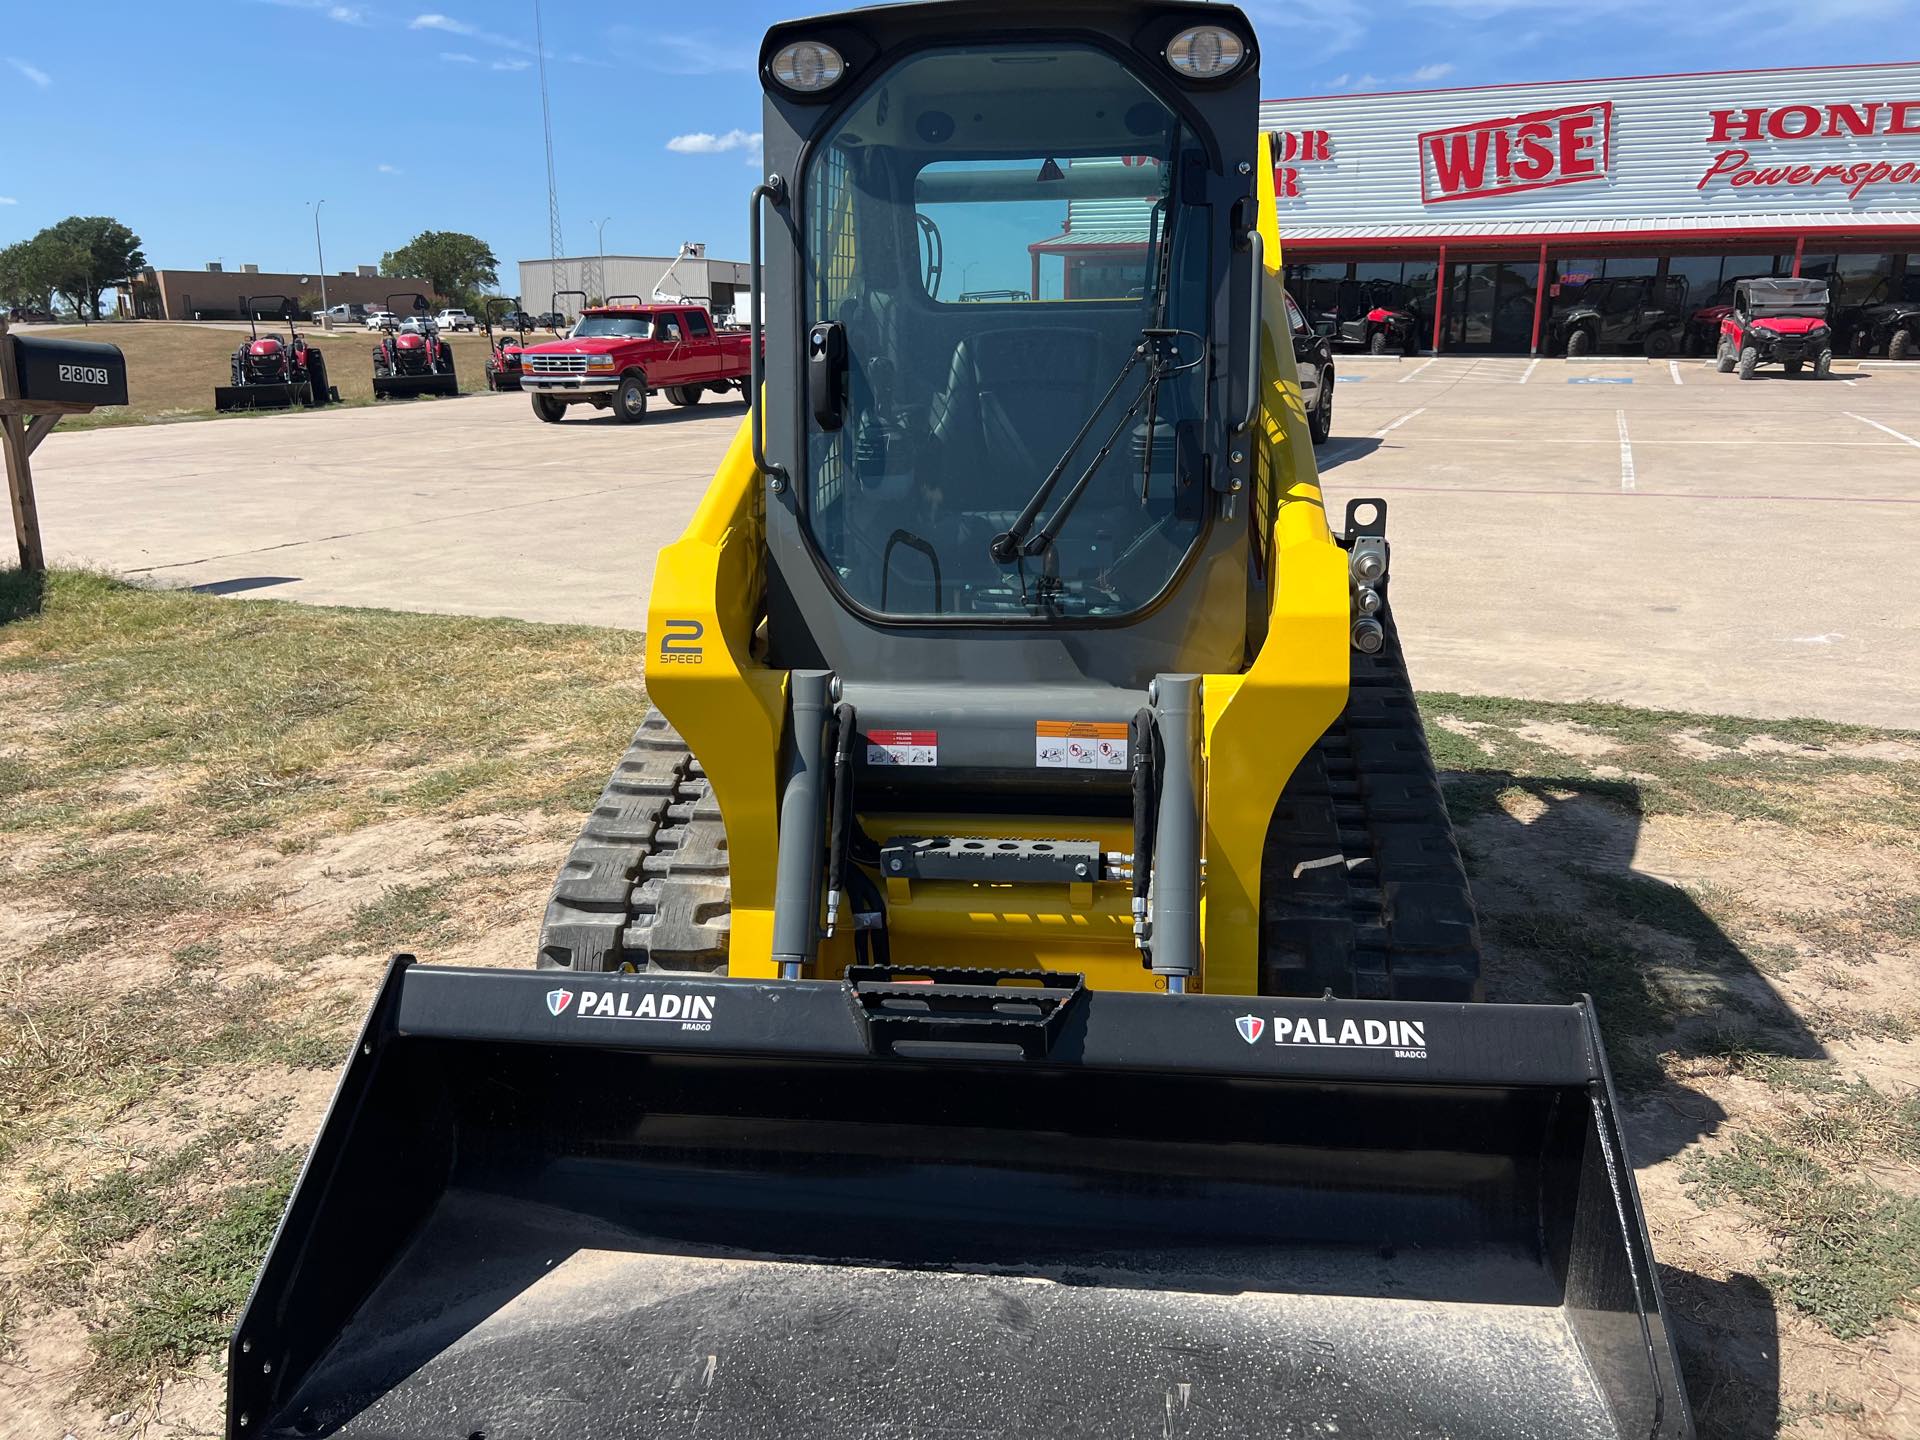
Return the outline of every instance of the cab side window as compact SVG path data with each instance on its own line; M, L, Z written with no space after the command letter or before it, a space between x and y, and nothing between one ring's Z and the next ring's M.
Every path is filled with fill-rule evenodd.
M692 337L701 339L708 338L711 332L706 316L702 313L697 311L685 312L689 331Z

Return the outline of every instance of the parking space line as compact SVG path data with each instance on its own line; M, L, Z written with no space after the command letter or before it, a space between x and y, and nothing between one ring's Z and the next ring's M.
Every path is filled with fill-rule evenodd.
M1913 447L1920 448L1920 439L1916 439L1879 422L1853 412L1842 412L1849 416L1866 424L1880 430Z
M1371 438L1378 439L1384 439L1388 434L1424 412L1426 407L1422 406L1404 414L1374 432Z
M1621 474L1620 487L1622 491L1633 491L1636 487L1635 468L1625 411L1617 409L1616 414L1619 441Z
M1398 383L1406 383L1410 381L1431 365L1437 362L1439 356L1434 356L1413 369L1408 375L1401 377Z
M1677 360L1670 360L1669 364L1673 382L1677 386L1683 384L1679 363Z
M1534 357L1529 362L1522 374L1518 383L1523 384L1527 383L1530 377L1539 363L1539 357Z

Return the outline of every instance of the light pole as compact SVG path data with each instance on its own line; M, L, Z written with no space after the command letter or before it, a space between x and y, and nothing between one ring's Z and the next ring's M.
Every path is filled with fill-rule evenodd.
M322 302L323 329L328 323L326 316L328 308L324 254L321 240L320 211L325 202L323 198L316 202L311 202L314 210L314 223Z

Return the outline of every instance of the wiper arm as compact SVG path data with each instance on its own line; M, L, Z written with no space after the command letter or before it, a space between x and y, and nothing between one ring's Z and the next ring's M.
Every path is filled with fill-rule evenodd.
M995 536L990 544L991 557L997 564L1008 565L1026 551L1028 534L1051 495L1054 488L1098 419L1131 373L1152 348L1151 337L1161 333L1150 329L1142 331L1143 339L1134 349L1108 389L1087 415L1080 428L1009 529ZM1102 450L1101 460L1108 451Z

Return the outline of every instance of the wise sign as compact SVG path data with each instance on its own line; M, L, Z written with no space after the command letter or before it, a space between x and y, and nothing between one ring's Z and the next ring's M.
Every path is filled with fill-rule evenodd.
M1421 162L1422 201L1425 205L1605 180L1610 164L1612 103L1602 102L1548 109L1421 133L1417 138Z

